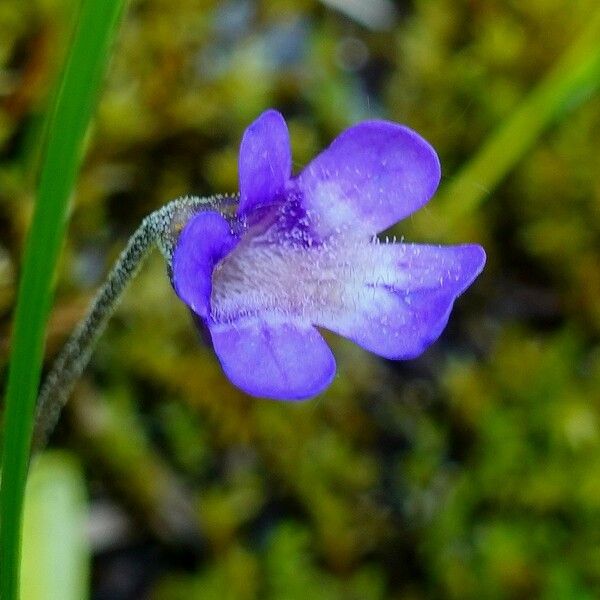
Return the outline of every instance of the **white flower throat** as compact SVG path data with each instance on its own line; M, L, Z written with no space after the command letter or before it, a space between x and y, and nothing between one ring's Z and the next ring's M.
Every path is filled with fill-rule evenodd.
M244 315L255 315L266 312L305 319L309 322L319 322L323 316L344 313L362 306L375 296L375 289L392 288L399 291L406 282L408 272L398 264L398 255L393 246L342 235L328 239L325 243L307 245L277 242L262 235L257 236L245 235L235 249L215 265L212 278L211 317L218 322L231 322Z

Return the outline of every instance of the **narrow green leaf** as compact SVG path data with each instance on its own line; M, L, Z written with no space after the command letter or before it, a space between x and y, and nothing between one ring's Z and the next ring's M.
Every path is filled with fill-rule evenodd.
M600 9L591 15L584 30L560 58L551 70L487 140L473 157L449 183L444 186L429 210L420 212L411 219L415 230L430 238L460 238L462 234L458 227L462 218L472 214L490 195L495 188L523 157L550 125L568 114L575 108L588 99L600 89Z
M42 364L44 333L52 297L52 279L66 226L68 202L80 162L84 137L97 99L99 86L108 62L110 46L125 0L83 0L77 24L50 120L46 148L42 164L37 201L26 245L15 318L6 397L2 463L2 482L0 490L0 595L4 600L16 600L19 596L20 538L24 489L26 480L34 412Z

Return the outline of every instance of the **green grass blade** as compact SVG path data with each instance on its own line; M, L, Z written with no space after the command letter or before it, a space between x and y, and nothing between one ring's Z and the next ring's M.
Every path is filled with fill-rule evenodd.
M18 599L19 580L20 540L23 501L35 404L40 377L45 327L52 297L51 283L66 226L68 199L73 187L82 151L84 136L88 126L108 59L110 45L125 0L83 0L80 13L50 121L46 148L42 164L36 207L26 245L15 317L6 397L0 496L0 595L4 600Z
M596 10L580 35L556 63L554 67L481 147L477 153L441 191L428 211L421 211L411 219L415 230L432 239L461 237L459 226L461 219L473 213L489 196L492 191L535 143L548 126L562 118L584 101L590 98L600 87L600 10Z
M87 515L86 492L82 470L73 456L63 452L45 452L34 459L27 483L24 509L23 544L21 567L21 583L22 597L28 600L83 600L89 597L90 548L86 537L85 522Z

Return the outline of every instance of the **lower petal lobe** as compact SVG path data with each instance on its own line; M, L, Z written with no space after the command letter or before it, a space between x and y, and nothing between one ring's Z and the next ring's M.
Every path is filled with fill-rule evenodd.
M343 309L335 312L323 312L315 323L350 339L370 351L390 359L409 359L417 356L439 337L447 323L454 301L473 281L481 271L485 262L484 250L478 245L451 246L447 247L405 244L378 246L379 261L370 274L352 284L353 289L347 291L348 300Z
M336 367L334 356L320 333L312 326L308 324L279 321L274 318L246 317L229 324L209 324L214 349L227 376L237 387L254 396L285 400L300 400L309 398L323 391L332 382Z

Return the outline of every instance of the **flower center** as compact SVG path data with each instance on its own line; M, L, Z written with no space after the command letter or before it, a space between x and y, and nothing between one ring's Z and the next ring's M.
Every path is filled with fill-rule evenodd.
M391 246L340 236L310 247L299 245L278 243L260 236L245 236L231 253L218 262L212 275L211 316L216 322L231 322L242 316L263 314L267 312L302 319L309 323L319 322L321 316L341 314L363 305L374 293L375 287L396 287L402 285L403 273L394 264Z

